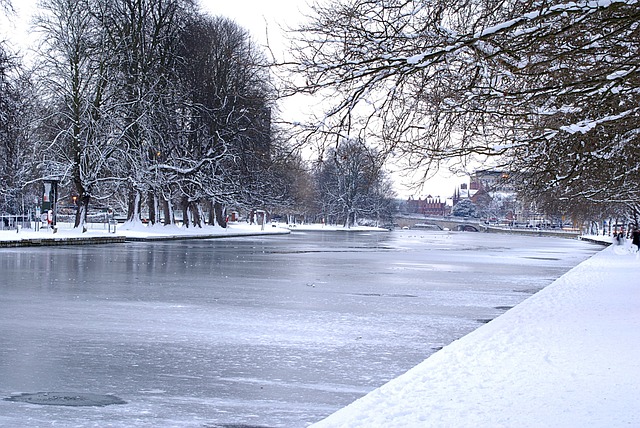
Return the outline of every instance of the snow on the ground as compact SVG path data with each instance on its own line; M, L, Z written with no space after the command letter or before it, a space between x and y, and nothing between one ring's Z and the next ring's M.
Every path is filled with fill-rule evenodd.
M341 226L317 224L299 224L289 225L285 224L269 223L264 226L242 222L229 223L227 229L219 226L205 226L201 228L195 227L187 228L175 225L156 225L150 226L140 222L119 224L115 233L109 233L107 224L87 224L90 228L84 233L79 229L74 229L71 224L60 223L55 234L49 228L44 228L38 231L31 229L22 229L16 232L16 229L0 230L0 241L11 241L50 238L59 239L85 237L123 236L128 238L149 239L163 239L236 236L268 234L283 234L292 231L351 231L355 232L372 231L389 231L385 228L362 226L355 226L348 228Z
M389 229L379 227L369 226L355 226L347 227L339 225L317 224L308 224L298 224L284 225L292 231L333 231L356 232L360 232L377 231L388 232Z
M81 237L86 238L94 237L121 236L129 238L159 239L201 237L216 237L271 234L282 234L291 232L286 228L267 223L264 227L260 225L244 223L229 223L227 228L216 226L195 227L187 228L174 225L165 226L161 225L148 226L140 222L138 223L126 223L117 225L115 233L110 233L106 224L87 224L90 228L84 233L79 229L74 229L71 224L59 223L56 234L50 229L44 228L38 231L31 229L22 229L18 232L14 229L6 230L0 230L0 241L9 241L51 238L60 239Z
M251 224L244 222L229 222L226 228L218 226L205 226L201 228L195 227L187 228L175 225L171 225L167 226L161 225L148 226L141 223L126 223L117 229L119 233L129 238L156 238L161 239L175 237L218 237L268 234L280 234L289 233L289 230L272 223L263 225Z
M640 427L640 258L628 243L611 246L576 267L549 286L486 325L445 347L411 370L316 424L314 428L341 427L457 427Z

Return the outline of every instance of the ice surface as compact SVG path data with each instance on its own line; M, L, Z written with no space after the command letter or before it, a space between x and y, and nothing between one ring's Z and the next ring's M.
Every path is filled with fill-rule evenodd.
M462 233L400 231L391 233L297 233L285 236L123 244L98 246L3 249L0 264L0 398L25 393L56 391L115 395L128 403L119 406L72 408L0 401L0 426L78 426L176 427L239 424L276 427L305 426L330 414L423 361L436 350L482 325L538 290L601 248L581 242L561 239Z

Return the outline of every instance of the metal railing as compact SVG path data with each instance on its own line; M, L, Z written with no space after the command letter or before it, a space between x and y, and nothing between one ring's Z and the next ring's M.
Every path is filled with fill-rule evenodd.
M35 219L28 214L20 214L14 215L6 214L2 214L0 217L0 230L32 229L34 227Z
M52 230L47 222L37 218L26 215L11 215L5 214L0 216L0 231L41 231ZM102 218L91 218L84 224L85 228L91 230L105 230L114 233L119 224L117 220L113 218L108 218L105 216ZM69 229L73 228L73 219L59 218L56 224L58 228Z

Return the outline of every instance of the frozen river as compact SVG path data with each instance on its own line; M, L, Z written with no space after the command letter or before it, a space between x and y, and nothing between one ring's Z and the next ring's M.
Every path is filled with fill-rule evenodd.
M0 401L0 427L303 427L315 422L419 363L435 351L514 306L598 250L599 246L569 239L454 232L397 231L390 233L297 233L286 236L121 244L117 245L0 249L0 399L23 393L110 394L127 402L103 407L76 407Z

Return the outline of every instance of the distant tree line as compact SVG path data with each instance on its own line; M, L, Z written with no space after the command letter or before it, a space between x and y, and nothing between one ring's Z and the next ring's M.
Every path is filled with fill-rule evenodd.
M343 140L336 146L331 148L326 152L325 157L316 164L314 174L316 187L315 192L316 200L320 207L314 211L322 216L321 221L334 224L340 223L347 228L357 224L359 219L375 220L378 225L391 223L395 208L392 198L394 194L391 181L382 167L382 162L377 151L367 146L359 140Z
M77 199L76 225L82 226L90 201L118 200L130 221L137 221L144 210L152 222L173 222L175 210L181 210L186 225L223 222L225 205L274 207L314 215L342 216L346 224L381 207L372 197L351 197L346 181L325 185L330 169L346 175L350 171L333 152L358 140L374 150L377 166L392 157L427 177L444 163L459 171L480 160L508 172L521 197L533 200L547 212L578 216L609 216L623 211L637 214L640 197L639 125L640 115L640 6L635 0L571 1L438 0L431 2L348 0L317 3L294 37L292 93L310 93L324 98L327 113L286 139L272 124L276 95L266 61L245 31L227 19L200 14L193 0L43 0L37 21L42 43L34 70L25 70L6 47L0 44L0 202L3 210L16 209L33 179L48 176L60 177ZM286 142L290 137L301 143L319 143L320 153L312 173ZM360 191L387 192L381 186L356 186ZM9 0L0 0L0 11L11 11Z

